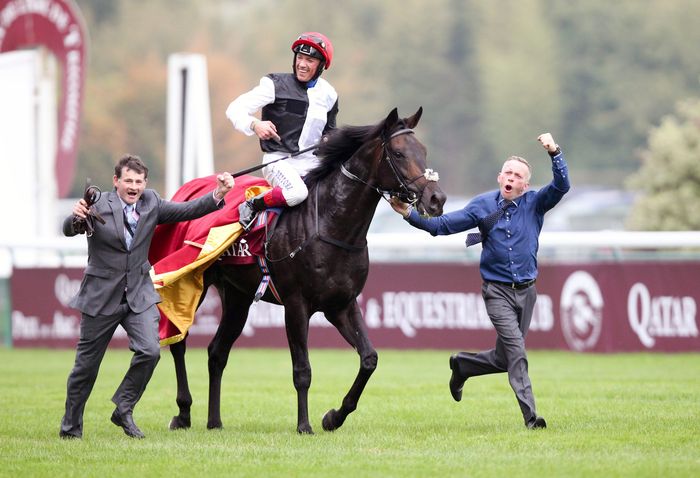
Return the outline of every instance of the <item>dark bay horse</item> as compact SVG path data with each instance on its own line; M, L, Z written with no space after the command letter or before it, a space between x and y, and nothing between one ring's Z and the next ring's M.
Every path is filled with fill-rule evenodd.
M382 196L395 196L414 204L423 214L440 215L446 198L437 183L437 174L426 168L426 149L412 132L422 113L422 107L412 117L400 119L395 108L381 123L370 126L347 126L333 131L317 152L322 162L304 178L310 188L307 200L295 207L287 209L279 218L266 244L266 256L271 276L284 305L285 327L293 365L293 379L298 405L297 429L299 433L314 433L308 418L308 391L312 380L307 344L310 317L319 310L360 356L360 368L339 409L332 409L323 416L322 425L326 431L336 430L356 408L360 397L377 364L378 355L371 343L356 299L364 287L369 267L366 236L377 205ZM208 348L209 390L208 428L222 428L220 409L221 379L231 348L243 330L254 295L262 276L258 266L212 265L204 274L204 290L214 284L222 299L222 318L217 331ZM177 377L179 414L172 419L170 429L190 427L190 408L192 400L188 385L184 359L186 346L184 340L171 346ZM268 288L262 300L276 302Z

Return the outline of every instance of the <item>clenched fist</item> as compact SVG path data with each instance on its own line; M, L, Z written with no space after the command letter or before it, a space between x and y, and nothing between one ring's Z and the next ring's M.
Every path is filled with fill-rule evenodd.
M538 140L548 152L552 153L557 150L558 146L550 133L544 133L538 136Z

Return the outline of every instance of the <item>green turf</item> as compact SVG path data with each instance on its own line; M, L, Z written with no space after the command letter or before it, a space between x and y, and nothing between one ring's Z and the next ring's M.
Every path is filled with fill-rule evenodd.
M559 352L530 352L530 370L539 411L548 420L548 430L530 431L525 428L505 374L471 379L466 383L462 403L453 402L447 389L449 352L379 350L379 365L356 410L338 432L323 432L320 418L329 409L338 407L355 374L359 361L352 351L311 350L313 381L310 393L310 417L316 436L299 436L296 432L296 398L291 379L291 364L287 350L233 350L224 379L222 405L223 430L206 430L207 371L205 350L189 350L190 383L194 394L193 427L187 431L172 432L166 427L175 410L175 381L171 357L167 350L133 416L148 438L132 441L108 421L113 407L110 399L128 364L129 352L109 349L85 413L84 439L80 441L61 441L57 436L65 395L65 384L74 356L72 351L42 350L0 350L0 476L134 476L298 476L341 477L390 476L413 477L486 476L490 477L545 476L673 476L700 476L700 354L648 354L590 355Z

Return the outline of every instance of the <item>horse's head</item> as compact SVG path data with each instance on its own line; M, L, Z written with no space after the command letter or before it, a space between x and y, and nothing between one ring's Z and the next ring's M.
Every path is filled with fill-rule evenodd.
M377 124L368 126L346 126L331 131L318 149L317 154L321 159L320 165L308 173L304 180L310 185L316 184L322 179L338 169L348 178L369 187L385 197L390 196L398 197L405 202L415 205L421 213L433 216L441 215L446 196L437 184L439 174L427 168L426 148L416 137L413 130L422 115L422 107L410 118L399 118L397 109L392 110L386 118Z
M438 185L438 173L427 167L427 151L425 147L416 137L413 130L418 123L422 114L422 106L412 117L400 119L396 108L391 111L384 121L381 136L383 150L376 181L392 196L396 196L404 202L410 203L416 206L420 213L435 216L441 216L446 197Z

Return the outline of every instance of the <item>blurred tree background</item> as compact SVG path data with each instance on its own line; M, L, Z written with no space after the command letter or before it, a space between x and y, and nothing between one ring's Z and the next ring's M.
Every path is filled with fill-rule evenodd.
M356 0L352 2L324 2L308 0L91 0L76 0L86 20L90 38L90 55L79 163L73 193L78 197L86 176L105 180L116 158L126 151L141 155L152 169L150 185L162 191L164 179L167 57L174 52L196 52L207 56L216 169L234 171L260 163L257 142L235 131L224 115L227 104L269 72L291 71L291 43L301 31L323 31L335 44L333 67L323 74L340 92L339 124L372 124L383 118L394 106L406 117L422 105L425 111L417 132L428 148L430 165L441 173L441 184L448 194L471 195L494 187L496 175L505 157L514 153L534 160L533 186L549 181L549 169L536 138L540 132L551 131L567 154L574 184L649 190L643 178L650 173L657 179L653 188L675 187L649 165L661 148L673 148L673 143L663 138L676 120L676 127L698 136L697 116L689 115L690 105L674 110L678 101L700 96L700 32L694 25L700 14L700 1L608 0L501 0L494 2L471 0ZM698 164L696 143L686 151L686 169ZM687 179L698 201L698 167ZM635 227L657 227L636 218Z
M642 153L643 164L640 170L628 179L629 186L644 193L640 198L630 217L630 227L635 229L656 230L700 230L700 217L694 209L700 198L700 162L698 158L700 154L700 99L689 99L679 103L674 114L666 116L659 127L653 129L649 136L649 148Z

